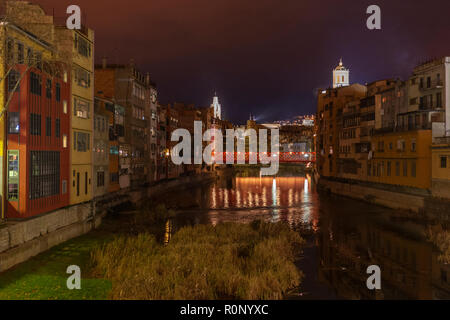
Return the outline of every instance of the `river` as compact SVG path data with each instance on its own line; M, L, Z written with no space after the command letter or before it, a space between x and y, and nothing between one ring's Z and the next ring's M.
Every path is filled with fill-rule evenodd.
M300 288L288 298L297 299L421 299L450 298L450 265L439 262L439 253L427 239L428 224L403 217L397 211L342 197L318 193L310 175L286 177L223 177L211 184L196 186L171 195L168 201L178 207L176 217L166 223L164 241L170 241L170 237L178 228L188 224L215 224L223 222L248 222L258 218L268 221L286 221L293 229L298 230L307 241L298 265L305 274L305 278ZM371 265L378 265L381 271L381 290L368 290L366 283L368 276L367 267Z

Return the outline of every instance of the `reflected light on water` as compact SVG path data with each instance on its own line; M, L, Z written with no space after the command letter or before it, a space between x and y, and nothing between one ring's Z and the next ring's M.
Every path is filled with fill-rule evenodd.
M277 185L276 180L277 179L273 178L272 187L272 206L276 207L277 205Z

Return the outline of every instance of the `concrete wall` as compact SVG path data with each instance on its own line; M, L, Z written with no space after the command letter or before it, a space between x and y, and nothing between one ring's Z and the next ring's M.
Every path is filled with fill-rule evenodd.
M101 217L95 219L90 215L91 209L90 204L83 204L76 206L62 209L40 216L24 221L10 222L0 227L0 272L8 269L15 265L24 261L65 241L88 232L101 223Z
M384 190L380 188L374 188L359 184L355 184L333 181L322 178L319 181L319 188L330 192L336 194L362 200L383 206L395 209L408 210L418 213L424 209L425 205L425 197L420 195L410 194L399 192L394 192L391 190Z

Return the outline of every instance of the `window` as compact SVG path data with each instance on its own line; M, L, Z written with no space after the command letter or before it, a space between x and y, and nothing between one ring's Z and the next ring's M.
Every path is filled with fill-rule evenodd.
M30 134L33 135L41 135L41 115L32 113L30 115Z
M416 177L416 161L413 160L411 164L411 175L412 177Z
M387 164L387 176L391 176L391 161L388 161Z
M12 39L8 39L7 42L7 58L8 62L13 63L14 57L14 41Z
M400 151L401 152L405 150L405 140L401 139L402 140L397 140L397 151Z
M411 152L416 152L416 139L412 139L411 142Z
M55 151L31 151L30 154L31 158L30 173L31 177L30 182L30 199L37 199L57 195L60 193L60 153Z
M42 86L41 76L33 72L31 72L30 75L30 92L37 95L41 96Z
M88 119L90 116L90 106L89 102L75 98L74 101L74 116L76 116L80 118Z
M76 184L77 196L81 195L80 194L80 174L81 173L77 172L76 179Z
M91 55L91 46L87 39L77 34L75 34L74 45L75 43L75 48L77 48L78 53L85 57L90 57Z
M38 52L36 54L35 52L35 56L34 59L35 57L34 65L37 69L42 70L42 53Z
M119 181L119 177L118 173L110 173L110 182L117 182Z
M367 175L370 176L371 176L371 164L369 161L367 164Z
M65 133L63 136L63 148L67 148L68 143L67 136Z
M11 92L16 91L16 92L20 91L20 82L18 85L18 83L20 79L20 72L12 69L8 75L8 91ZM17 88L16 86L17 84Z
M66 194L67 192L67 180L62 180L62 194Z
M431 86L431 77L427 77L427 88L430 88Z
M103 187L105 184L105 175L103 171L98 171L97 174L97 187Z
M91 76L90 72L86 70L81 68L78 68L74 70L74 79L75 83L82 87L87 88L89 88L91 84L90 82L91 80Z
M46 97L49 99L53 98L52 97L52 81L51 79L47 79L46 82Z
M18 134L20 130L19 117L19 113L17 112L9 112L8 115L8 133L11 134Z
M119 151L118 146L111 146L110 149L110 154L114 155L118 155L119 153Z
M90 146L89 147L90 141L90 134L81 132L74 132L74 150L75 150L79 152L85 152L89 150Z
M396 176L400 176L400 165L399 161L396 161Z
M51 117L46 117L46 136L51 136L51 131L52 125L51 127L52 120L51 122Z
M440 92L436 94L436 107L438 108L442 108L442 93Z
M55 87L55 91L56 101L58 101L59 102L61 98L61 87L59 83L56 83Z
M30 67L32 65L33 61L33 52L31 48L27 48L27 63Z
M68 111L67 108L68 107L67 102L65 99L63 102L63 113L66 114L67 114Z
M18 201L19 199L19 150L8 150L8 187L8 201Z
M408 173L408 164L407 160L403 160L403 176L406 177L407 177Z
M87 196L88 192L88 174L89 173L85 172L85 193Z
M56 119L55 122L55 136L59 138L60 136L60 119Z
M447 168L447 156L441 156L440 159L440 167L443 168Z

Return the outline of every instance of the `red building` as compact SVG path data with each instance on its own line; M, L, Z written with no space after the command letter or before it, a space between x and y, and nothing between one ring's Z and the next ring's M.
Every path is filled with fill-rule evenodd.
M69 73L61 66L50 66L45 63L41 63L32 68L24 64L17 64L8 77L6 85L7 92L12 92L21 75L23 76L13 95L8 109L7 128L7 193L6 218L25 218L52 211L69 205L69 188L68 184L70 167L70 100L71 95Z

